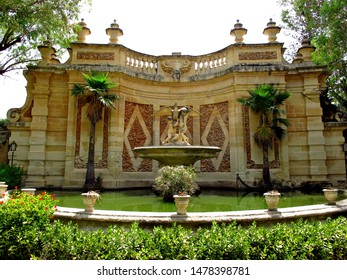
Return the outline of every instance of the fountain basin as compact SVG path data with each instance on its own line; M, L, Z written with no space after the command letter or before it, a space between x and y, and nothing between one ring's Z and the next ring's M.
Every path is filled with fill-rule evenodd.
M221 148L213 146L183 146L173 145L171 146L157 146L137 147L132 150L138 154L140 158L148 158L156 160L163 165L170 166L183 165L187 166L194 165L195 162L203 159L216 158L216 153L221 151Z

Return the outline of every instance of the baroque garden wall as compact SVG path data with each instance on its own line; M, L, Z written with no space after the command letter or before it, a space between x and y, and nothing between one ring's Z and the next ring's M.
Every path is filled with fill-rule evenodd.
M275 42L264 44L233 44L217 52L201 56L190 56L177 53L167 56L153 56L136 52L118 44L88 44L81 41L72 44L69 61L62 64L54 58L54 49L48 45L42 46L43 59L38 66L29 67L25 74L27 81L27 100L23 107L9 110L11 141L16 141L18 147L15 156L15 164L23 166L28 172L26 185L38 187L83 187L88 146L89 124L85 116L85 102L70 95L74 83L84 83L82 74L91 70L107 72L111 81L120 85L110 91L120 96L116 104L116 109L105 111L101 122L97 124L96 161L97 174L102 174L104 188L117 188L151 186L159 166L155 161L139 159L132 149L138 146L159 145L166 135L167 125L165 117L155 117L154 113L164 106L173 106L176 101L179 106L189 105L202 114L187 121L191 144L219 146L222 150L216 159L202 161L194 165L199 174L197 180L200 185L235 186L238 173L243 180L252 183L261 176L262 152L252 141L252 135L257 123L256 117L238 103L235 99L248 95L247 91L262 83L270 83L281 89L286 89L292 93L284 108L291 125L288 129L288 139L276 145L271 155L271 170L274 178L290 181L297 184L306 181L338 180L344 177L343 153L340 146L343 142L342 127L324 126L319 99L320 90L324 90L326 74L324 68L314 65L310 58L311 46L303 46L300 51L304 56L290 64L283 59L283 44Z

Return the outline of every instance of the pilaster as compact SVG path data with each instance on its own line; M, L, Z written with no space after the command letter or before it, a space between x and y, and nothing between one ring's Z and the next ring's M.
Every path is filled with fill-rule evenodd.
M36 79L32 93L34 101L32 111L32 119L30 127L31 131L28 156L29 163L28 170L28 177L26 181L26 186L31 186L40 187L45 186L45 168L46 152L47 130L48 104L50 96L50 81L51 73L38 73Z
M322 121L322 111L321 107L317 105L317 101L319 104L319 96L320 92L316 89L320 87L319 84L318 77L316 73L313 73L304 75L304 89L303 93L305 97L305 105L307 128L307 140L308 152L310 179L314 181L327 180L327 170L326 161L327 157L326 153L325 148L324 125Z

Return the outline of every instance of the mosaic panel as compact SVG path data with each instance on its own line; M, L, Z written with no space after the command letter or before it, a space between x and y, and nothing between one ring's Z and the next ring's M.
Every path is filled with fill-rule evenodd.
M143 159L139 158L137 154L132 151L136 147L153 145L152 137L153 133L153 106L145 104L139 104L131 102L125 102L124 131L124 140L122 158L122 168L123 172L152 172L152 160L148 159Z
M202 145L217 146L222 149L217 158L211 159L201 160L201 172L230 172L231 166L230 160L230 156L229 125L229 121L228 102L222 102L220 103L205 105L200 106L200 111L201 115L200 120L201 142Z

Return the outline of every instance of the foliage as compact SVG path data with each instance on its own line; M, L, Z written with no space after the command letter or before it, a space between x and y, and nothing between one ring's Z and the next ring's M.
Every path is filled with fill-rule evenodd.
M0 259L29 259L33 253L37 252L42 246L42 236L45 235L45 231L49 228L55 209L55 201L54 197L44 192L38 195L30 195L16 189L8 200L0 206Z
M0 129L1 127L5 127L11 122L7 119L0 119Z
M99 186L101 186L102 181L101 177L96 180L95 175L94 156L95 158L95 137L96 123L102 119L102 114L105 108L115 108L114 102L119 98L116 94L109 93L109 90L117 86L110 81L106 73L91 72L90 74L83 74L85 84L74 84L71 94L78 97L85 98L88 103L87 112L87 117L91 123L89 139L88 159L87 166L86 178L84 186L85 189L95 189Z
M75 84L72 91L72 95L75 96L87 95L89 104L87 111L87 115L88 119L92 122L96 122L102 119L102 108L115 108L114 102L118 99L118 96L114 94L110 94L109 90L117 86L110 81L106 73L102 73L92 72L89 74L82 74L85 80L85 84Z
M289 223L279 223L267 226L260 226L254 223L246 228L234 222L229 224L218 224L214 222L210 227L200 228L194 231L175 224L169 227L155 226L152 230L142 229L136 222L129 228L118 226L111 226L104 230L81 230L78 225L71 222L65 223L58 221L51 222L50 216L52 212L44 209L51 209L52 204L50 198L44 196L45 199L37 201L40 205L34 208L34 204L25 202L23 207L22 200L0 206L0 218L5 220L0 226L0 259L20 259L71 260L223 260L231 259L252 260L341 260L347 259L347 220L342 216L336 219L329 218L324 221L313 221L301 220ZM33 198L27 195L27 199Z
M63 48L67 48L71 40L75 40L76 36L74 33L74 22L78 21L78 16L84 4L90 5L92 0L67 0L63 1L59 0L2 0L0 10L0 75L15 69L23 68L23 64L37 60L38 58L37 46L41 44L45 40L49 39L54 45Z
M0 163L0 181L5 181L6 183L9 187L22 186L23 178L23 177L25 174L25 172L22 167L16 166L10 166L6 164L2 163Z
M194 194L198 187L194 181L196 176L194 169L192 167L180 166L163 166L159 171L159 175L155 179L155 184L154 189L162 195L165 201L171 201L174 195L189 195Z
M345 113L347 112L346 102L347 98L347 66L346 62L347 56L347 38L346 34L347 26L347 0L281 0L279 1L283 8L282 17L286 29L292 31L293 37L299 40L304 38L308 38L316 49L313 55L313 60L320 65L327 65L331 73L327 83L329 87L329 95L334 98L334 102L338 105L339 109Z
M266 186L270 186L271 182L269 170L268 149L273 147L275 139L280 141L284 140L287 134L285 128L289 123L287 119L280 117L285 112L279 106L284 104L285 100L290 97L290 92L278 90L271 85L267 84L260 84L254 89L248 91L250 95L249 97L238 98L237 101L241 103L241 105L249 108L259 116L259 124L253 136L253 138L256 144L263 149L263 182Z

